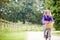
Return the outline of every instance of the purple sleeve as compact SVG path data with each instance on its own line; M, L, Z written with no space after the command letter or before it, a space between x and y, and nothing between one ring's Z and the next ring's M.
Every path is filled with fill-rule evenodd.
M45 23L44 18L44 14L42 18L42 23L44 24Z
M51 21L54 22L52 15L51 17Z

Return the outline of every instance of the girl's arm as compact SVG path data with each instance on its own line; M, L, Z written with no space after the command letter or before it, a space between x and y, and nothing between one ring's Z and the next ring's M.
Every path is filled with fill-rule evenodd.
M44 20L44 16L43 14L42 20L42 24L45 24L47 22Z
M52 16L51 17L51 22L54 23L54 20Z

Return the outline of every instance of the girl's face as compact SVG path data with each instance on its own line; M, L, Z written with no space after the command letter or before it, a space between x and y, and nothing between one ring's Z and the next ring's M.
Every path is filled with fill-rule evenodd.
M46 11L46 15L49 16L50 16L50 12L48 11Z

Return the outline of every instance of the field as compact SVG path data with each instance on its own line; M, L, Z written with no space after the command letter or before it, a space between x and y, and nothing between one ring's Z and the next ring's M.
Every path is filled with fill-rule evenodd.
M0 33L0 40L25 40L25 32L12 32L10 33Z
M17 23L7 23L9 24L4 24L0 26L0 40L26 40L26 32L29 31L34 31L36 32L41 31L39 32L43 31L43 26L36 24L31 24L25 23L27 24ZM54 27L53 30L52 34L56 36L60 36L60 31L55 31Z

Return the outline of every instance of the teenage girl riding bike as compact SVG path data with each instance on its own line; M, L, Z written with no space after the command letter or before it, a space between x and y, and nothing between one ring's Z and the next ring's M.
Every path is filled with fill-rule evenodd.
M44 15L43 13L42 21L44 28L44 38L46 34L45 34L47 29L49 29L49 36L51 39L51 31L54 21L52 16L50 10L45 10Z

